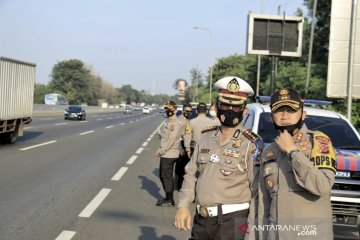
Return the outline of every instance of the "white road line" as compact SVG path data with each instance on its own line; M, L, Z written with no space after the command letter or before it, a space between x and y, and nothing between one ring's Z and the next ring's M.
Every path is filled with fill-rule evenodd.
M152 134L148 137L153 138L154 135Z
M124 125L126 123L121 123L118 125Z
M35 128L33 127L24 127L23 129L25 130Z
M136 152L136 154L140 154L144 149L145 148L140 147Z
M148 144L148 142L144 142L142 145L142 147L146 147Z
M104 120L102 119L96 119L99 121Z
M131 123L133 123L133 121L128 122Z
M107 129L114 127L113 125L111 126L104 127Z
M18 149L21 151L27 150L35 148L46 145L51 144L57 142L56 140L52 140L52 141L47 142L31 146L24 148Z
M128 169L128 167L121 167L117 173L110 179L113 181L119 181L120 179L125 173Z
M152 138L149 137L146 141L149 141L147 142L151 141Z
M137 121L139 121L139 119L134 120Z
M57 126L62 125L67 125L69 123L58 123L53 125Z
M112 117L107 118L110 120L114 118Z
M81 217L85 217L87 218L91 216L92 214L102 202L111 191L111 189L104 188L100 190L100 191L94 198L83 210L78 216Z
M125 163L130 165L133 164L135 160L136 160L138 156L134 155Z
M74 236L77 233L73 231L67 231L65 230L61 232L61 234L54 240L71 240Z
M84 135L89 134L95 132L92 130L90 131L81 133L78 135Z

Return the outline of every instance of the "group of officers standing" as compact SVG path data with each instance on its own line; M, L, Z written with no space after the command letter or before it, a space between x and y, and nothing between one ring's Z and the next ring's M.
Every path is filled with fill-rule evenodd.
M156 206L175 206L173 195L174 190L179 188L178 209L175 218L175 227L182 230L191 230L191 239L197 240L230 239L333 239L330 193L336 173L336 156L330 140L324 133L307 129L304 123L306 113L303 108L303 100L298 92L289 88L281 88L271 96L270 107L274 126L278 131L278 135L274 141L265 147L261 138L250 130L245 128L241 123L248 113L246 106L248 97L254 94L253 89L246 81L238 77L225 77L215 82L214 89L219 91L217 101L210 111L211 118L206 117L207 105L200 102L197 107L198 116L190 121L192 106L185 103L181 118L176 116L176 104L171 101L166 101L165 108L167 119L162 129L160 147L154 155L160 158L160 179L166 195L164 199L158 201ZM196 212L192 223L190 207L195 200ZM174 184L174 165L177 179Z

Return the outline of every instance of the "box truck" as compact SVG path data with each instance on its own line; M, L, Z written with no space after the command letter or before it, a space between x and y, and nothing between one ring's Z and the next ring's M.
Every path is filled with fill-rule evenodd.
M33 103L36 65L32 63L16 60L4 57L0 57L0 141L2 144L11 143L15 143L18 136L23 136L23 129L24 125L30 123L32 119Z

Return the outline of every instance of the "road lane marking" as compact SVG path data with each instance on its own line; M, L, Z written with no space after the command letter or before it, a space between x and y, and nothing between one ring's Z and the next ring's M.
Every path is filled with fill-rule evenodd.
M136 122L140 120L138 119L135 120Z
M81 133L78 135L84 135L89 134L95 132L92 130L90 131Z
M52 141L47 142L31 146L19 149L21 150L19 151L22 151L31 149L46 145L51 144L57 142L56 140L52 140Z
M89 218L97 208L107 196L111 191L111 189L104 188L100 190L100 191L94 198L83 210L78 216L80 217L84 217Z
M149 141L147 142L151 141L152 138L149 137L146 141Z
M128 122L131 123L133 123L133 121Z
M57 126L62 125L67 125L69 123L58 123L53 125Z
M148 137L153 138L154 135L152 134Z
M144 142L142 145L142 147L146 147L148 144L148 142Z
M126 123L121 123L118 125L124 125Z
M114 127L112 124L111 126L104 127L107 129Z
M61 234L54 240L71 240L74 236L77 233L73 231L67 231L65 230L61 232Z
M24 127L23 129L25 130L35 128L33 127Z
M136 154L140 154L144 149L145 148L140 147L136 152Z
M134 155L125 163L130 165L133 164L135 160L136 160L138 156Z
M99 121L104 120L102 119L96 119Z
M111 179L113 181L119 181L120 179L125 173L128 169L128 167L121 167L118 171Z

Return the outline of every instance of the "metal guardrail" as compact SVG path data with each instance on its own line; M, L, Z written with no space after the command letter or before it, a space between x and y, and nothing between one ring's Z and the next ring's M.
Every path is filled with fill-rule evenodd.
M59 116L64 114L64 110L70 105L52 105L38 104L34 104L33 107L33 112L32 117L51 116ZM87 114L97 113L110 112L123 112L123 107L117 108L102 108L98 106L84 106L85 110Z

